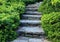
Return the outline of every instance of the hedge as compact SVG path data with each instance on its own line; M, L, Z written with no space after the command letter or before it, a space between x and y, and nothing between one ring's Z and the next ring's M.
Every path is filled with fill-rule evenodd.
M44 13L42 14L48 13L46 14L53 12L60 12L60 0L43 0L43 2L40 6L38 10L38 11Z
M41 1L43 0L20 0L23 1L26 5L30 4Z
M43 15L41 19L42 22L42 26L45 32L48 39L53 42L60 42L60 12L54 12L52 13Z
M11 15L7 14L7 15L4 13L0 13L0 42L7 42L13 40L18 36L16 32L16 30L19 25L19 15L17 14L12 13L15 15Z
M22 2L14 0L0 0L0 42L9 42L15 39L17 39L15 38L19 35L16 33L16 31L18 28L20 19L19 15L23 13L24 13L25 9L25 5L24 2Z
M0 8L0 13L5 12L5 13L9 13L14 12L23 13L25 8L25 4L22 2L20 2L16 1L18 2L11 1L13 2L8 1L3 3L3 1L0 2L1 3Z

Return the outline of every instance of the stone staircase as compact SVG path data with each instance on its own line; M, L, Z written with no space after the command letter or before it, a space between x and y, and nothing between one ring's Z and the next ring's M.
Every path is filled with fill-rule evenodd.
M44 42L44 32L41 26L41 19L42 13L37 11L39 10L38 9L39 5L43 2L38 2L40 3L31 4L26 6L26 12L20 16L22 16L22 17L20 21L20 26L17 32L18 32L18 33L20 37L19 37L15 40L12 42Z

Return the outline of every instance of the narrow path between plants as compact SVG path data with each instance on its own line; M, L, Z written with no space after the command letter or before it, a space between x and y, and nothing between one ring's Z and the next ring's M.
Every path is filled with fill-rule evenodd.
M38 12L38 8L41 3L40 1L39 3L31 4L27 5L26 7L26 11L23 15L22 13L22 17L20 21L21 25L19 28L18 32L19 36L16 40L12 41L15 42L45 42L44 39L44 32L41 26L41 19L40 21L42 14Z

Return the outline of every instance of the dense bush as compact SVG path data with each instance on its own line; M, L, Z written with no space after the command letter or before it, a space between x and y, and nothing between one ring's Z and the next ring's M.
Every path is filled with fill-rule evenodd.
M46 14L44 13L56 12L60 12L60 0L44 0L42 4L42 6L41 4L38 10L38 11L43 13Z
M11 15L7 14L7 15L4 13L0 13L0 42L5 42L9 41L14 40L17 36L16 30L19 24L19 15L16 13L11 13L14 15Z
M13 0L0 0L0 42L9 42L13 40L18 36L16 32L17 28L18 29L20 17L18 16L23 13L24 13L25 5L24 3L19 1Z
M35 0L20 0L22 1L27 5L35 2Z
M26 3L27 4L29 4L41 1L43 0L20 0Z
M1 3L0 6L0 13L4 12L5 13L9 13L14 12L23 13L25 8L25 4L22 2L17 2L11 1L13 2L8 1L4 3L3 2L2 0L0 3Z
M41 19L42 21L42 26L45 31L47 38L53 42L60 42L60 12L54 12L52 13L43 15Z

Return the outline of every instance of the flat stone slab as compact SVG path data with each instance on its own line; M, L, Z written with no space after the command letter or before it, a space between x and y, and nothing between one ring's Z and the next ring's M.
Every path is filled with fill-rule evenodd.
M23 17L31 17L34 18L32 17L36 18L34 17L39 18L43 15L31 15L27 14L29 15L23 14Z
M39 4L29 4L31 5L27 5L26 8L38 8L39 6Z
M44 42L44 40L43 39L31 38L30 37L29 42Z
M21 28L17 31L20 32L31 33L35 34L39 34L44 33L43 29L39 27L19 27Z
M15 40L11 42L44 42L44 39L39 38L41 39L37 38L32 38L24 37L20 37Z
M31 8L40 7L38 6L44 2L38 2L40 3L31 4L26 7L30 8L29 7Z
M37 8L26 8L27 11L37 11L39 9Z
M11 42L28 42L29 38L27 37L20 37L18 38Z
M20 20L20 23L24 23L31 24L40 24L42 22L39 20Z
M14 42L29 42L26 40L17 40L19 39L12 41Z
M26 14L33 14L31 15L35 14L38 15L43 14L41 12L33 11L26 11Z

